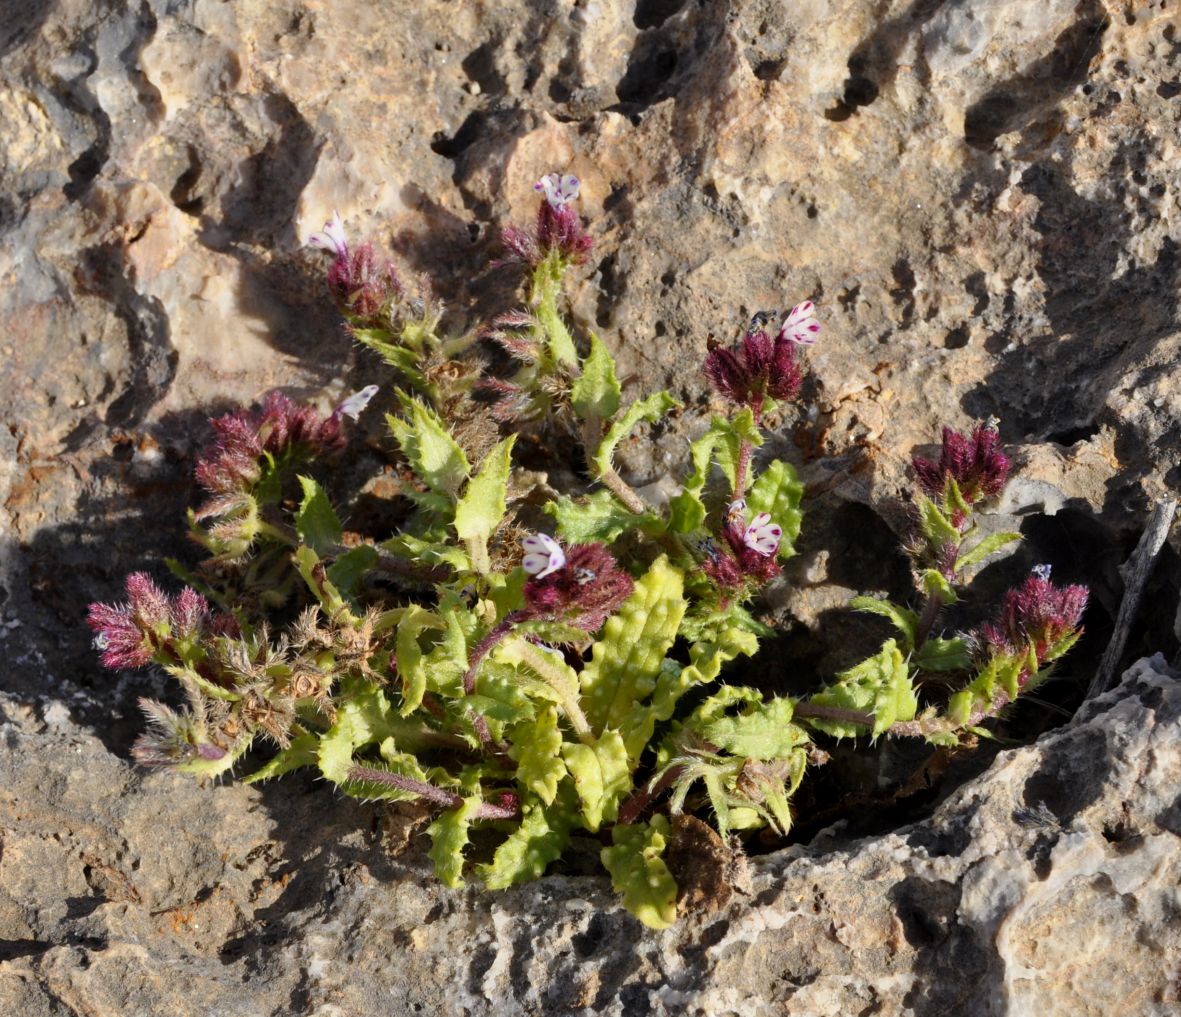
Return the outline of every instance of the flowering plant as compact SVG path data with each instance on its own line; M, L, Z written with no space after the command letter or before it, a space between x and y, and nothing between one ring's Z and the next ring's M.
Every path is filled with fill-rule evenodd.
M257 412L241 411L213 420L214 442L196 466L207 500L190 515L190 534L210 555L172 598L141 572L128 577L126 604L93 604L88 620L107 667L160 666L177 679L188 701L182 710L144 701L150 728L133 750L138 760L212 778L227 772L257 746L273 750L245 780L257 782L310 766L351 796L418 804L432 811L430 854L440 879L453 887L474 876L495 889L540 876L580 830L603 839L601 858L627 908L653 928L674 921L679 897L668 846L688 813L709 814L723 839L763 828L785 835L793 823L793 796L828 739L905 737L956 746L1038 682L1078 637L1086 590L1052 585L1046 566L1005 597L999 620L971 634L935 634L944 607L955 602L975 567L1018 535L979 535L976 513L1005 483L1010 468L993 425L980 425L968 437L945 429L939 460L914 459L919 488L910 546L920 606L859 597L852 606L887 617L899 632L874 655L805 697L772 696L721 679L729 662L755 654L768 631L749 607L796 550L803 488L789 462L759 457L764 419L801 392L804 351L822 330L812 302L754 316L735 350L711 342L703 372L732 409L713 417L692 444L679 492L665 505L652 504L626 483L614 464L620 441L678 406L666 391L625 403L612 355L597 335L577 338L559 312L562 278L587 258L592 243L576 210L578 178L551 174L536 185L542 197L533 228L504 231L508 260L528 268L528 300L477 335L441 335L441 311L428 292L412 293L369 244L350 245L338 215L308 241L331 254L327 285L353 337L397 370L386 419L398 485L378 530L349 533L333 500L332 465L378 386L351 395L325 417L272 393ZM554 420L579 437L595 487L589 494L556 494L514 470L515 429ZM489 375L480 353L480 338L499 344L517 364L509 378ZM934 673L957 691L939 696L922 684ZM471 835L480 828L496 845L480 856Z

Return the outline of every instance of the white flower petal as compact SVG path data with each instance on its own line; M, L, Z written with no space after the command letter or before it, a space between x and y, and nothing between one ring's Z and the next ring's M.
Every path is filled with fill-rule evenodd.
M322 232L315 233L308 237L307 245L332 251L338 258L347 255L347 239L342 221L338 212L334 211L332 219L326 222Z
M767 513L759 513L745 530L743 541L747 547L765 556L771 556L777 552L782 536L782 528L778 525L771 522L771 516Z
M334 415L346 416L355 421L359 418L361 413L379 390L379 385L371 384L346 398L335 408Z
M820 331L820 323L814 315L815 307L811 301L806 301L792 308L784 322L779 335L800 345L811 345L815 343L817 335Z
M526 552L521 563L526 572L536 578L543 578L562 568L566 563L566 557L559 543L547 535L538 533L529 535L522 539L521 543Z

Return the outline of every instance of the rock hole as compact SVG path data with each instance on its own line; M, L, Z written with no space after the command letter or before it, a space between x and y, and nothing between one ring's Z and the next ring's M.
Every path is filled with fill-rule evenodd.
M1099 426L1094 422L1083 425L1052 432L1046 435L1046 440L1067 447L1072 446L1079 442L1089 440L1099 432Z
M784 59L769 59L760 62L755 66L754 71L755 77L760 80L766 81L777 80L788 62Z
M1172 99L1181 93L1181 79L1168 82L1163 82L1159 84L1156 91L1159 96L1165 99Z
M502 94L505 89L505 81L495 64L495 54L499 45L499 40L491 40L476 48L466 56L460 65L468 80L479 86L481 93L492 95Z
M671 17L680 11L684 5L685 0L637 0L633 17L633 24L640 29L656 28L660 26Z
M953 350L965 348L969 342L969 332L964 326L960 326L947 333L944 340L944 348Z
M678 59L676 51L661 39L649 45L638 44L626 72L616 87L616 95L621 103L631 103L645 108L665 98L664 87L676 70Z
M616 260L615 255L607 255L599 265L599 295L596 308L596 325L601 329L606 329L610 327L614 308L617 297L615 272Z
M485 118L481 112L477 111L469 115L453 136L448 137L445 132L439 131L434 134L430 143L431 150L438 154L451 159L457 159L477 138Z
M204 198L194 192L201 176L202 167L195 148L189 146L187 150L188 158L188 168L178 176L170 193L170 198L177 209L191 216L198 216L204 208Z

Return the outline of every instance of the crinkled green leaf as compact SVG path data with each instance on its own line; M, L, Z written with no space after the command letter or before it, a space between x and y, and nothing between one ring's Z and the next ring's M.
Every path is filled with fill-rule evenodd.
M938 597L943 604L949 605L957 602L958 596L949 581L937 569L925 569L921 575L921 583L924 590L928 595Z
M938 672L955 671L967 669L971 664L971 653L965 640L961 637L954 637L950 639L936 638L929 638L918 651L912 655L912 664L922 670Z
M536 318L546 339L546 343L550 356L558 363L574 366L578 361L573 340L566 325L557 309L557 298L561 288L561 280L566 268L566 262L559 250L553 249L535 267L532 282L533 293L536 303L535 312Z
M656 930L668 928L676 919L677 885L662 857L666 848L670 825L665 817L657 815L648 823L615 826L612 831L614 846L602 849L601 861L611 875L613 888L623 895L624 907L645 925Z
M301 545L294 553L293 557L298 571L312 593L316 596L325 612L330 618L351 619L352 615L347 603L341 593L329 578L328 571L314 550L306 545Z
M420 635L428 630L445 629L446 621L438 615L412 603L406 610L398 626L396 641L397 670L402 680L402 705L399 714L407 716L420 707L427 688L428 672L426 659L419 642Z
M482 803L478 796L466 797L460 807L443 813L426 829L433 842L429 854L434 866L436 875L443 884L451 888L457 888L463 885L462 872L464 863L463 852L469 841L469 829Z
M715 447L733 432L726 418L714 416L707 430L690 444L690 460L693 470L685 479L681 491L670 499L670 525L675 532L689 533L701 526L708 512L701 496L713 467Z
M518 762L517 779L548 806L554 801L559 783L568 773L561 755L562 735L559 729L557 711L552 705L539 712L532 721L516 725L512 730L510 755Z
M759 475L750 488L746 497L749 519L760 513L768 513L773 521L782 527L783 535L777 555L781 560L795 555L795 543L800 531L803 515L800 505L804 492L804 486L798 479L795 471L789 464L779 460L773 460Z
M440 540L428 540L408 534L400 534L382 543L382 547L391 553L415 563L428 566L443 565L449 566L457 572L463 572L471 570L471 564L466 552L456 544Z
M908 650L914 646L919 619L917 614L888 600L865 596L852 598L850 605L853 609L882 616L890 620L901 633L903 637L903 647Z
M406 419L387 414L386 420L392 434L401 447L404 455L417 476L433 491L454 498L470 473L470 466L462 449L451 436L446 426L435 412L419 400L404 397L403 404Z
M327 779L339 785L346 784L356 750L370 744L379 744L396 731L392 708L381 689L365 688L358 683L348 683L338 698L336 719L331 728L320 737L318 751L318 766Z
M954 569L957 574L970 567L983 561L989 556L1008 544L1022 539L1020 533L1014 532L998 532L985 537L969 550L960 554L955 563Z
M568 842L577 817L577 800L568 785L562 785L554 804L548 807L537 801L524 803L521 824L497 849L490 864L480 866L478 871L488 889L499 889L541 877L550 862L558 858Z
M599 542L610 544L622 533L644 527L650 527L658 521L656 517L649 514L634 514L622 506L610 491L599 490L587 497L578 499L563 496L546 504L544 511L555 519L559 537L570 543L586 543Z
M319 737L311 732L305 732L292 739L289 745L256 771L242 779L244 783L253 783L277 777L303 767L316 765L318 757Z
M361 777L348 779L340 788L352 797L365 801L403 802L417 800L421 796L414 791L399 787L381 780ZM415 756L407 752L383 751L381 763L366 759L363 764L367 769L409 778L421 782L427 782L428 778ZM392 738L385 741L392 744Z
M590 352L582 364L582 373L572 386L571 403L578 416L583 419L593 418L604 421L610 419L620 406L621 389L616 377L614 360L607 348L593 331L590 335Z
M313 479L300 474L298 478L303 494L300 506L295 516L295 525L299 538L322 556L340 544L342 531L338 517L322 487Z
M633 403L612 425L600 445L593 459L593 464L598 474L611 471L615 447L642 421L655 422L680 404L666 392L659 391Z
M693 688L714 681L720 673L723 664L741 654L751 656L758 650L757 636L736 627L720 631L715 641L697 641L689 649L690 663L687 667L666 658L662 663L650 701L637 703L619 726L632 762L637 761L653 735L656 724L670 719L681 697Z
M918 495L919 527L932 552L938 554L947 543L958 545L962 535L937 505L927 497Z
M787 698L774 698L765 702L749 703L743 711L735 716L725 715L697 729L708 742L734 755L764 760L788 757L791 752L809 741L806 732L792 722L794 702Z
M584 824L591 833L597 832L603 822L612 822L617 814L620 801L631 788L631 774L628 756L620 732L608 729L593 743L564 743L561 748L562 756L569 773L572 777L580 800Z
M490 568L487 551L487 541L497 529L505 515L507 486L515 435L511 435L488 453L478 472L468 484L456 507L454 523L457 534L466 544L474 569L479 572L488 572Z
M494 724L493 734L497 737L504 726L530 720L534 715L534 708L531 700L516 680L512 668L498 667L486 664L479 672L475 694L465 698L465 702Z
M371 545L363 544L339 554L327 570L328 580L346 597L352 599L356 594L364 577L372 570L379 557L378 551Z
M754 448L760 447L763 441L762 433L754 421L753 412L750 407L745 407L734 416L724 421L726 425L722 439L716 447L715 454L716 460L732 489L736 483L737 465L740 458L741 446L743 439Z
M682 573L662 556L654 562L647 573L636 582L633 593L614 616L608 619L601 635L594 645L591 659L582 672L581 680L585 712L593 729L618 728L633 705L651 693L664 656L676 637L685 608Z
M810 698L812 704L874 714L873 737L878 737L896 722L913 720L918 704L906 661L893 639L886 641L879 653L838 676L838 681ZM852 737L864 732L861 725L846 721L815 718L807 718L809 724L836 737Z

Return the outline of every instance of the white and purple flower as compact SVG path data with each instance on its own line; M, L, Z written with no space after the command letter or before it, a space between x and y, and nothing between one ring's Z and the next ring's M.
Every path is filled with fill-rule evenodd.
M534 191L544 192L546 199L550 206L556 210L562 208L578 198L580 190L580 179L573 175L560 175L555 172L544 176L534 184Z
M772 522L770 514L765 512L757 514L746 528L743 537L743 542L746 547L764 556L769 557L775 555L779 547L783 532L780 526Z
M342 401L335 409L332 416L338 418L342 416L347 417L354 421L358 420L360 415L379 390L379 385L371 384L354 393Z
M339 213L334 210L332 219L325 223L322 232L314 233L308 237L306 242L308 246L318 247L332 252L339 259L347 258L348 252L348 246L343 224Z
M814 344L821 327L819 322L815 315L815 305L810 301L805 301L791 309L784 321L779 332L779 336L799 345L810 345Z
M557 541L545 534L537 533L526 537L520 542L526 553L522 561L523 567L528 574L539 579L550 575L567 565L565 553Z

